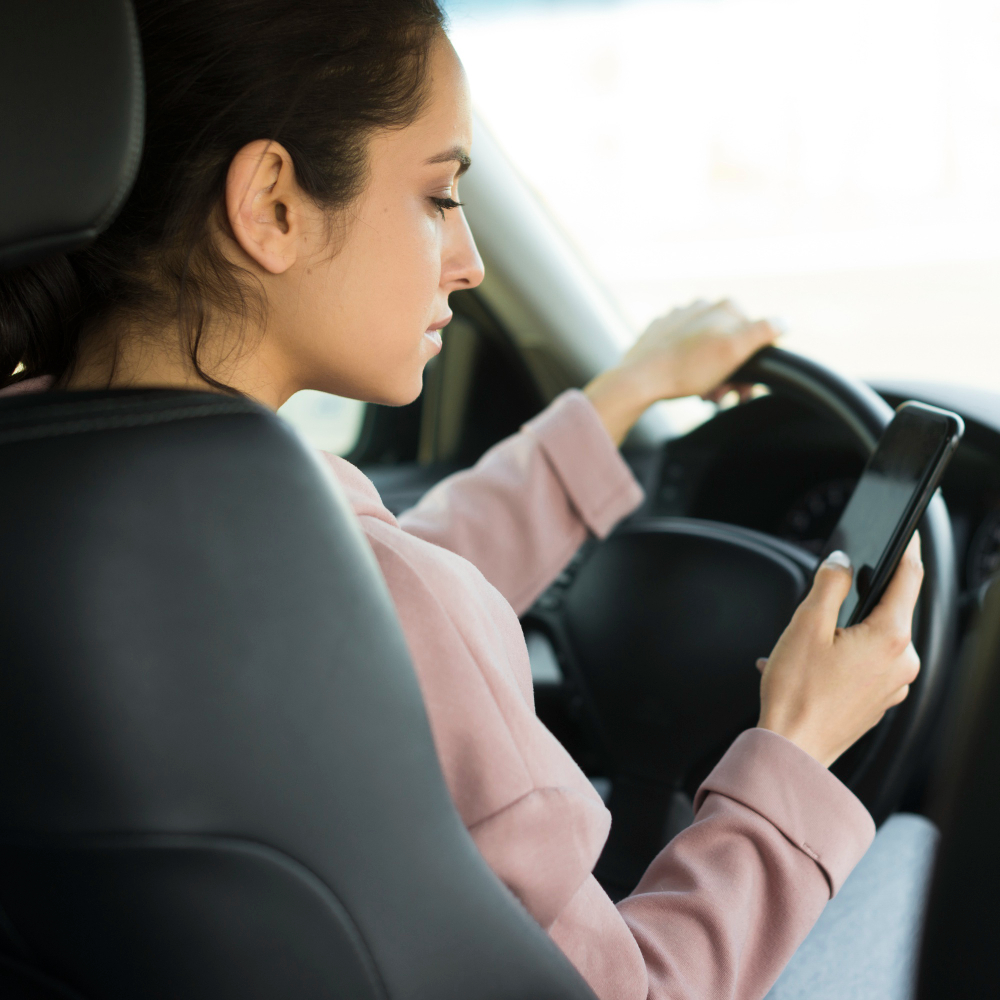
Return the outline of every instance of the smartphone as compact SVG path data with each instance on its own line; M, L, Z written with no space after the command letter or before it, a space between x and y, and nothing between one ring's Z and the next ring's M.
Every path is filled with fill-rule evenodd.
M838 626L849 626L863 620L879 602L964 432L964 423L956 413L911 401L902 404L884 432L823 552L824 557L834 550L843 550L850 558L855 571L852 587L841 608Z

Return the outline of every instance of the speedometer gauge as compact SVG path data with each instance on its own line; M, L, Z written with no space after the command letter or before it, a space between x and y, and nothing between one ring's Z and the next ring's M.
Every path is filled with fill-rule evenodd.
M1000 569L1000 509L996 509L985 517L976 532L969 547L967 563L967 575L969 588L974 590L992 578Z
M854 478L840 478L822 483L801 495L791 506L786 513L781 531L782 536L819 554L833 531L858 481Z

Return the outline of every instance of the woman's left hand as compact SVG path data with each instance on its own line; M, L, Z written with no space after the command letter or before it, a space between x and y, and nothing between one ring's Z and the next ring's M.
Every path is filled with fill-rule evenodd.
M619 444L645 409L657 400L696 395L717 399L726 388L726 379L758 350L774 341L780 332L773 320L750 321L729 299L712 304L700 301L653 321L617 366L594 379L584 390L599 413L613 439Z

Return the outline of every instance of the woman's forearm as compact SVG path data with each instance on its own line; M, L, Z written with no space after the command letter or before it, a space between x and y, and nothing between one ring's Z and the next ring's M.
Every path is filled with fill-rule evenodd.
M620 446L631 429L645 410L657 399L657 395L644 391L640 380L630 377L632 373L615 368L600 375L589 383L583 390L600 417L609 435L616 446Z
M471 561L519 613L524 611L565 565L589 534L603 537L641 502L643 493L625 462L606 436L598 413L574 390L562 395L517 433L490 449L473 468L453 475L434 487L417 506L399 517L402 529L458 554Z

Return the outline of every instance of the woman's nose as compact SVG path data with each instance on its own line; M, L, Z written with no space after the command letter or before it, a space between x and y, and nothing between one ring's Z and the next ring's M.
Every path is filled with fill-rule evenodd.
M483 262L464 214L460 208L452 211L451 216L452 222L443 249L441 286L449 292L476 287L482 282L485 273Z

